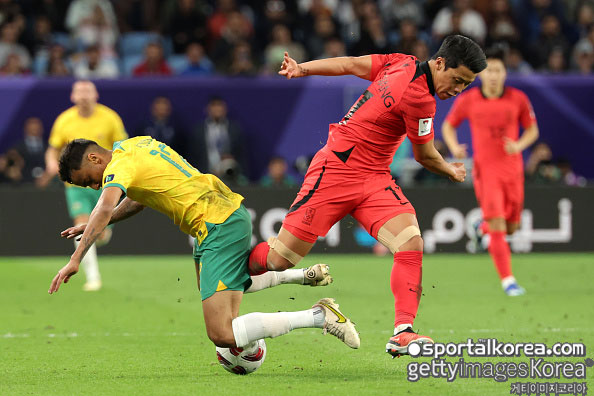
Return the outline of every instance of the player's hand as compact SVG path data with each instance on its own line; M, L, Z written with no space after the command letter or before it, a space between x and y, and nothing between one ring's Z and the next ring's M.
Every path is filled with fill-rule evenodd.
M516 154L522 151L517 141L514 140L506 136L503 137L504 143L504 149L506 153L511 155Z
M454 175L450 176L450 180L454 181L455 182L461 182L465 181L466 171L464 163L450 163L450 168L454 171Z
M69 281L70 277L77 273L79 268L80 263L71 259L66 266L63 267L52 280L48 293L51 294L57 292L62 282L66 283Z
M61 237L69 239L71 239L75 237L83 234L86 228L87 224L81 224L69 228L61 232ZM79 238L76 240L78 241L81 239Z
M458 145L452 148L451 152L455 159L463 159L467 157L467 145L465 144L458 144Z
M281 69L278 73L279 75L284 76L288 79L299 77L301 77L301 73L297 64L295 60L289 56L288 52L285 52L283 61L281 65Z

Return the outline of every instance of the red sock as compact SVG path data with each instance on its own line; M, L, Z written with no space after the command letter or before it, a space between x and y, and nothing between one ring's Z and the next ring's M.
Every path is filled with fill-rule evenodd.
M488 234L489 232L489 226L488 222L483 220L480 224L479 227L479 228L484 235Z
M268 271L267 266L267 256L270 248L267 242L261 242L254 247L250 253L249 258L248 264L249 270L249 274L252 276L256 275L260 275Z
M488 250L491 256L501 280L512 275L511 266L511 254L509 246L505 238L505 232L501 231L493 231L489 233L490 237L490 241Z
M412 324L417 313L422 290L422 259L423 253L419 251L403 251L394 254L394 265L391 274L391 289L395 299L395 327L401 324L408 323Z

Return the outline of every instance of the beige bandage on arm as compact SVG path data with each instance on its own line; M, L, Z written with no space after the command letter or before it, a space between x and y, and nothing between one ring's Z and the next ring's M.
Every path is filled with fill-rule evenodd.
M395 236L389 231L383 227L378 231L378 235L377 237L378 241L388 248L391 252L393 254L399 251L399 248L408 241L415 236L422 236L419 228L415 226L411 225L403 229L399 234Z
M267 242L270 248L294 265L297 265L304 257L300 255L287 248L286 245L275 237L270 237Z

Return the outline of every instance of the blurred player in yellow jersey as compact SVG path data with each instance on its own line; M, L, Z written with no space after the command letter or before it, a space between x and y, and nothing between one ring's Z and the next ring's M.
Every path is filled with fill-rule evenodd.
M239 347L251 351L258 339L279 336L297 328L321 328L334 335L354 349L360 346L359 336L350 320L341 313L333 299L327 298L319 300L311 309L296 312L254 313L238 316L243 293L256 291L283 283L309 284L315 286L327 285L331 280L326 265L320 264L304 269L291 269L281 272L270 271L250 278L248 264L252 230L251 218L246 208L242 205L243 197L233 192L214 175L201 173L171 148L146 135L115 143L112 151L104 149L92 141L81 139L69 143L60 157L59 170L62 180L81 186L102 189L101 196L90 217L88 224L72 227L62 232L63 237L71 238L82 234L81 241L68 264L61 269L52 281L49 292L54 293L77 272L82 258L108 224L128 218L148 206L168 216L184 232L195 237L194 258L208 336L214 344L220 347ZM127 197L118 204L123 194Z
M49 139L49 145L46 155L46 171L40 184L44 187L58 172L58 161L60 152L68 142L78 138L83 138L92 140L102 147L109 150L115 142L128 138L122 121L115 111L97 102L98 94L95 85L90 81L82 80L74 83L72 88L71 100L75 105L59 115L52 128ZM87 223L91 212L99 198L101 192L87 188L82 188L66 183L65 193L69 214L75 225ZM89 292L101 289L101 279L99 271L97 255L95 246L93 245L85 257L83 264L87 280L83 289ZM107 243L111 236L111 229L107 227L97 241L99 246Z

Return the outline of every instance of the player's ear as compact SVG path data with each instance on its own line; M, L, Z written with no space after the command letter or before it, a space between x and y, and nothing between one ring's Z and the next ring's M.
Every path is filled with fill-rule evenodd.
M96 164L100 162L100 159L96 152L90 152L87 154L87 158L92 164Z

